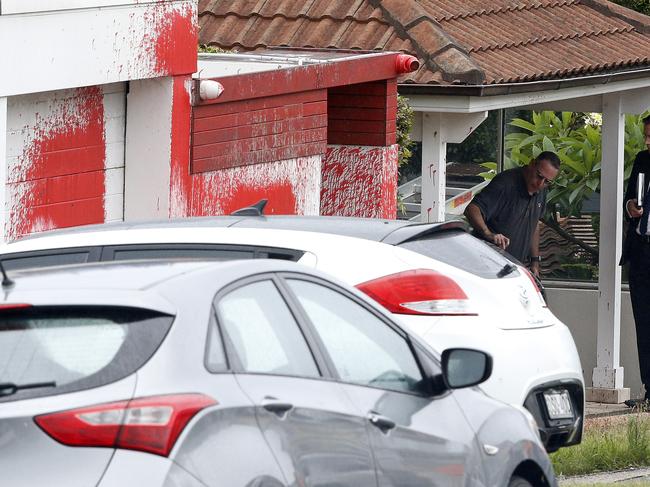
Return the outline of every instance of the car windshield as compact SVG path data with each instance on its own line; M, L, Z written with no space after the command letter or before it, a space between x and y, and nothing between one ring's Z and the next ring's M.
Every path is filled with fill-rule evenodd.
M171 323L171 317L139 309L112 307L27 307L0 311L0 384L10 385L5 389L11 391L17 386L16 396L21 398L52 394L93 387L114 381L131 373L149 357L162 340ZM21 387L41 383L53 386L41 388Z
M514 277L519 275L519 271L515 270L504 275L499 275L506 265L513 262L484 242L463 231L457 231L445 231L432 234L420 239L403 242L399 246L457 267L480 277L490 279L504 277Z

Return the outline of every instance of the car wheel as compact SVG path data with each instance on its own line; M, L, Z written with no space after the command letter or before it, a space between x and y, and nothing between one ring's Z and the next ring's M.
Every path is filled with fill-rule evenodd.
M510 480L508 487L533 487L531 483L525 479L521 477L515 476L513 476Z

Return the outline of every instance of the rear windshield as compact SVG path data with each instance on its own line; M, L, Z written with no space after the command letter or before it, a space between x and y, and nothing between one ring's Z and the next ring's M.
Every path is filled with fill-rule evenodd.
M463 231L445 231L430 235L425 238L409 241L399 244L399 246L446 263L483 278L496 278L499 271L503 269L506 264L512 264L512 261L484 242ZM518 276L519 272L515 270L505 277L513 277Z
M71 307L53 306L0 310L0 402L57 394L88 389L116 381L134 372L148 360L162 342L172 323L173 317L144 309L119 307Z

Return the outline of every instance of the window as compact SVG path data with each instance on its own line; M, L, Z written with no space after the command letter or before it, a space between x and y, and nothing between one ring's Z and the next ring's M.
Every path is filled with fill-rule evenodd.
M243 286L229 293L217 302L218 317L222 328L235 351L245 372L314 377L320 375L310 350L292 314L272 281L266 280Z
M43 306L0 311L0 383L26 384L48 382L56 383L54 387L19 390L17 394L0 399L11 400L87 389L109 383L131 374L146 362L162 341L172 322L173 317L140 309L126 308Z
M446 263L483 278L497 278L498 273L511 261L484 242L463 231L446 231L433 234L425 238L409 241L399 244L399 246ZM517 270L505 277L512 277L520 275Z
M343 381L399 391L418 392L422 376L418 365L406 339L369 311L353 300L325 286L302 280L290 279L287 281L315 327L340 377Z
M2 262L5 270L9 271L30 268L47 267L61 265L86 263L93 260L89 249L80 249L75 251L69 251L61 250L47 253L39 251L35 252L12 254L2 255Z

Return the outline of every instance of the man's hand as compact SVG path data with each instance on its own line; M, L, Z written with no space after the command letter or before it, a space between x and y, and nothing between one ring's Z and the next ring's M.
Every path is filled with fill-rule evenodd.
M637 199L632 199L627 201L626 206L628 213L631 218L639 218L643 213L643 208L638 206L637 201Z
M531 272L535 275L535 277L539 278L540 266L540 262L538 261L532 261L530 264L530 268Z
M485 233L485 239L493 243L501 248L505 250L510 244L510 239L504 235L499 233L496 234L492 233Z

